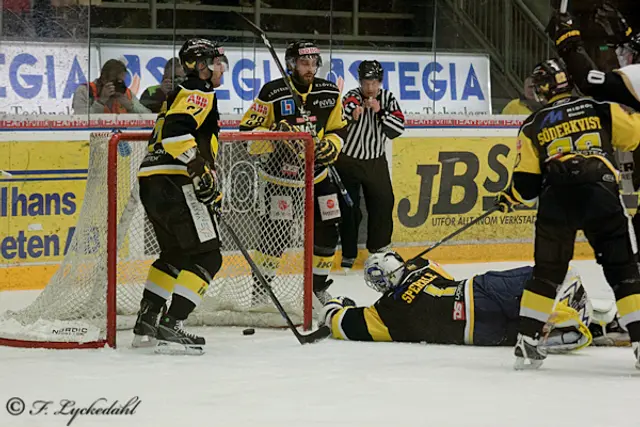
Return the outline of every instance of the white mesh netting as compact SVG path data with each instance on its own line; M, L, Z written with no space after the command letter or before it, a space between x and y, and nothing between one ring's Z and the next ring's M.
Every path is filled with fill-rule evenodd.
M221 136L217 170L224 194L222 213L262 269L276 295L294 322L303 323L305 218L306 212L304 182L305 172L304 150L296 152L298 144L283 140L259 142L262 154L249 154L249 141L230 141ZM34 341L63 342L86 342L104 339L106 334L107 292L107 229L108 225L107 158L111 133L96 133L91 136L88 176L84 200L71 245L59 269L34 302L24 309L0 314L0 338ZM147 150L147 141L120 140L117 152L117 222L118 243L116 303L118 329L132 329L149 267L158 256L159 248L151 225L146 218L138 193L137 170ZM286 325L269 299L255 283L248 265L221 226L219 230L222 244L223 266L210 285L201 303L188 319L187 325L229 325L278 327ZM252 133L254 139L268 136Z

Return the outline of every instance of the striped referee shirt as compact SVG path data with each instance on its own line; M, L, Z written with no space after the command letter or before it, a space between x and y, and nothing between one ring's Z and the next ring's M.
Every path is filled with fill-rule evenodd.
M364 108L357 121L353 119L353 113L357 106L364 106L363 93L359 87L348 92L344 98L344 110L348 120L347 134L342 151L345 154L351 157L364 160L377 158L385 155L385 146L388 139L393 139L401 135L404 131L404 116L396 99L390 91L382 89L376 98L380 103L381 109L377 114L371 108Z

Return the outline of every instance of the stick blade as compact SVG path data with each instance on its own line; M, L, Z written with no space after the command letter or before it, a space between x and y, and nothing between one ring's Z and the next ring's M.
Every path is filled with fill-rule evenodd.
M316 330L308 334L300 334L299 339L301 344L309 344L317 342L323 340L327 338L331 335L331 331L329 327L325 325Z

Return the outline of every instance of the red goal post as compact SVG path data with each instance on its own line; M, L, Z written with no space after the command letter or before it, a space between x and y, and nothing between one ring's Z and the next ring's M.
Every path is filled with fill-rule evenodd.
M159 247L138 196L137 170L146 152L151 132L91 133L87 184L73 239L62 263L48 284L30 305L20 310L0 313L0 345L64 349L81 348L115 347L117 331L133 327L149 266L158 257ZM312 299L314 144L309 133L273 132L222 132L218 137L219 149L216 168L223 192L222 213L266 276L270 278L272 289L294 322L310 330L312 321ZM285 323L269 299L256 298L259 286L252 276L250 268L223 229L219 227L224 264L212 281L201 303L188 319L187 325L228 325L266 327L284 327Z

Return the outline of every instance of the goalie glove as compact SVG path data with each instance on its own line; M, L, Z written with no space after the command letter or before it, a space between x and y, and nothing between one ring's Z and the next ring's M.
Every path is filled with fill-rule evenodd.
M351 299L347 297L335 297L327 302L324 306L319 315L318 327L326 325L331 328L331 323L333 316L343 309L356 306L355 302Z
M512 195L507 192L500 192L496 197L494 201L494 206L496 206L504 213L509 213L514 211L514 207L520 204L519 202L514 199Z
M315 151L315 163L323 166L327 166L333 163L337 158L339 154L338 148L336 146L331 140L325 138L320 141L316 144Z
M622 14L612 5L608 2L605 2L596 9L594 19L597 24L600 25L607 36L606 41L611 44L616 46L621 45L629 41L633 33L632 29Z
M546 29L547 32L554 42L559 52L563 52L576 49L583 44L580 31L576 25L573 17L567 13L562 14L554 14L551 19Z

